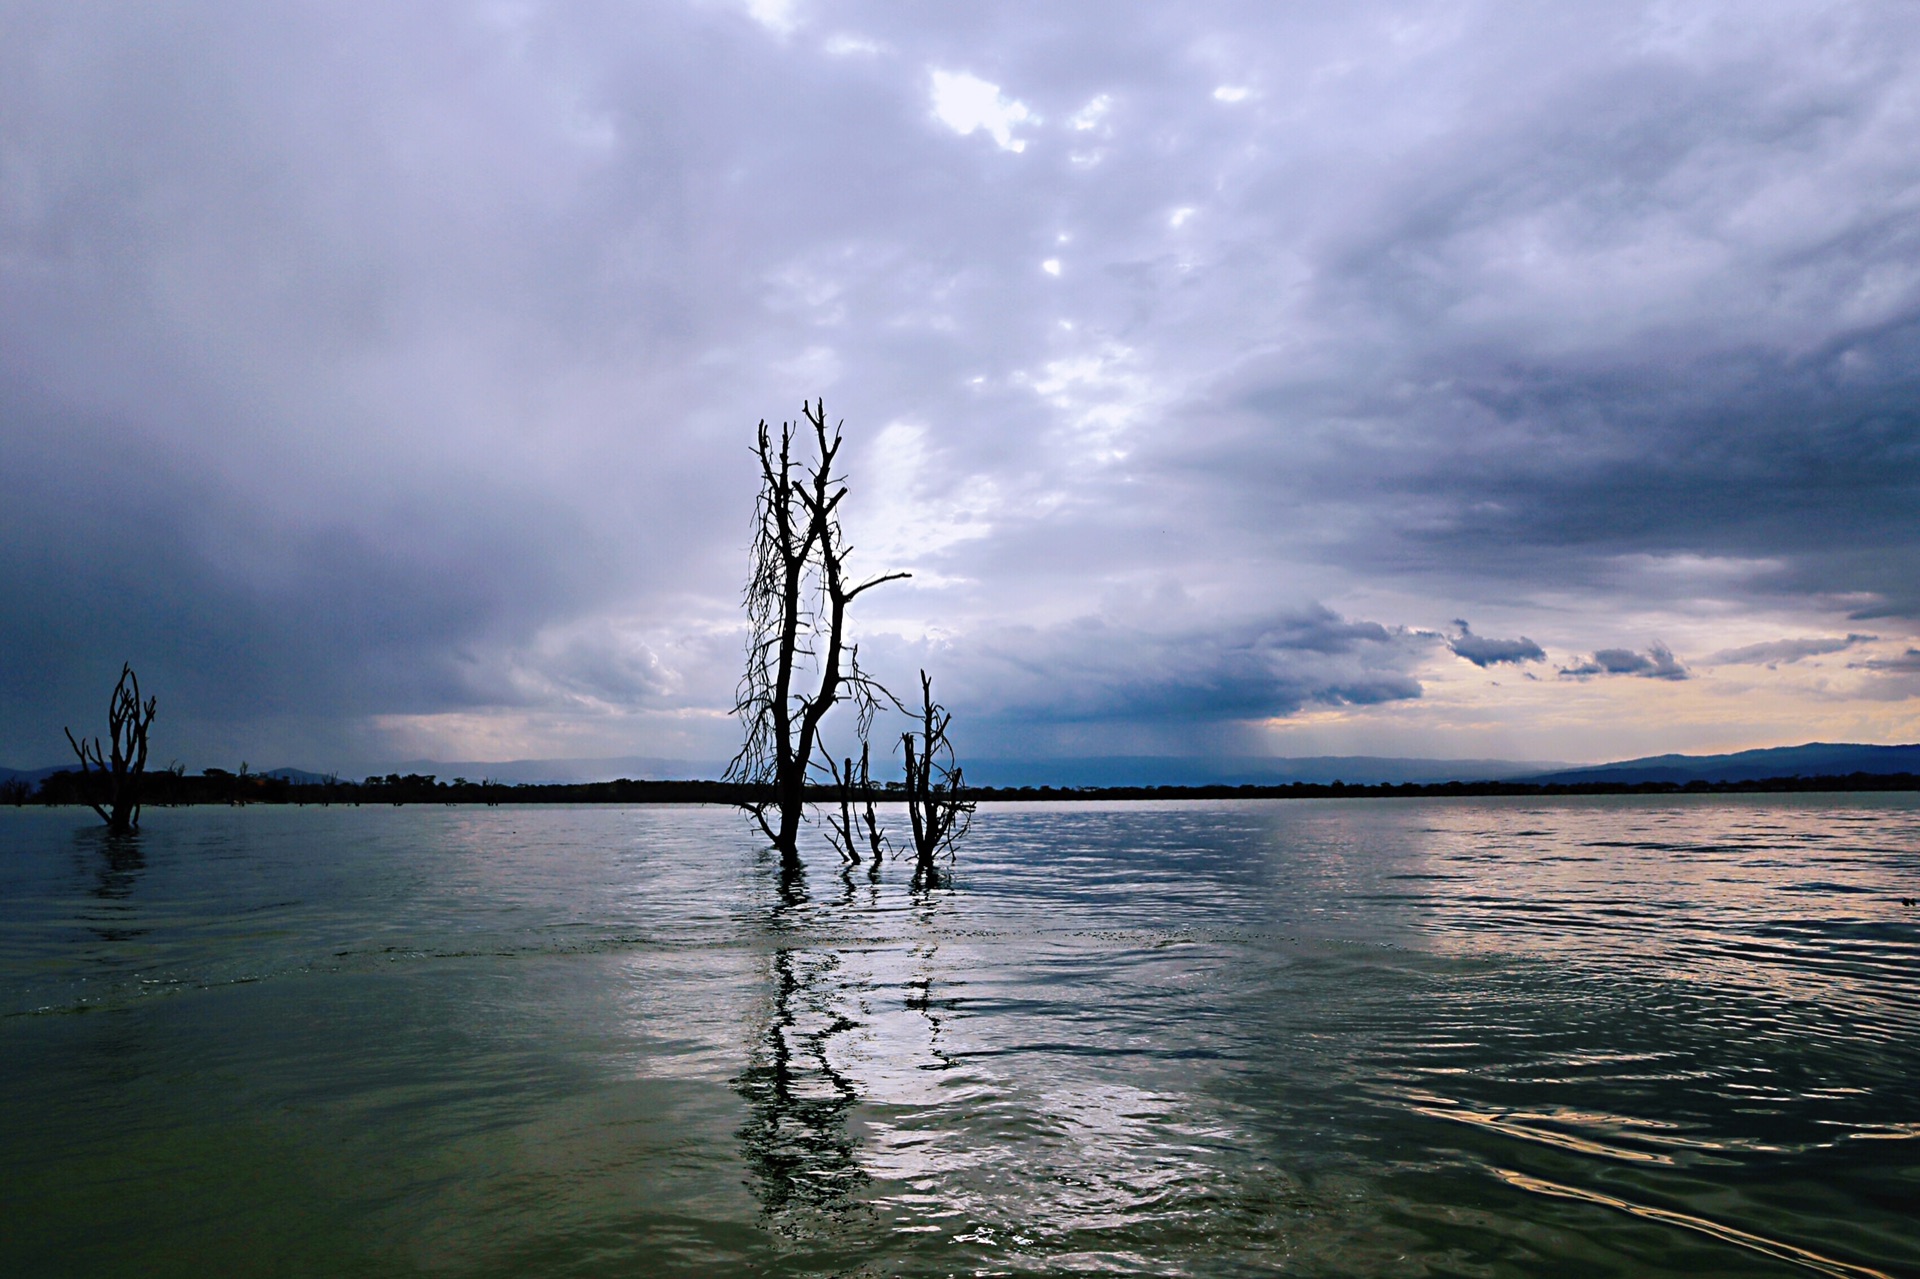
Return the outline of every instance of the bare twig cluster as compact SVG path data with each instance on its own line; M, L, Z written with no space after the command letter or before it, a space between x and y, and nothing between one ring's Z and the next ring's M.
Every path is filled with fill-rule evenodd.
M148 754L148 732L156 711L157 699L150 696L142 703L138 680L130 665L125 665L111 698L109 709L109 747L104 750L99 738L76 738L70 728L64 730L88 782L107 802L88 801L112 832L125 833L138 827L140 810L139 787Z

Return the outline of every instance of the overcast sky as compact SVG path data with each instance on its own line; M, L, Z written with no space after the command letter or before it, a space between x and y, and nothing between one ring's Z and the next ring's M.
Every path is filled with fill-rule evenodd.
M861 599L861 652L904 687L925 664L979 754L1350 753L1585 760L1826 740L1913 741L1920 735L1920 29L1911 3L929 3L750 0L500 3L0 3L0 764L57 762L63 723L96 729L122 660L160 697L154 751L194 767L647 754L712 760L731 754L757 419L793 418L807 396L845 420L856 567L915 573Z

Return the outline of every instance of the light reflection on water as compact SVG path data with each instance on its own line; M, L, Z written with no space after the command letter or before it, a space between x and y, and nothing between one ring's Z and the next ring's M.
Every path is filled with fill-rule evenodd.
M67 812L0 813L1 1271L8 1273L1022 1273L1597 1274L1920 1273L1912 1210L1920 1198L1920 913L1920 811L1907 796L1663 800L1278 802L992 807L981 814L953 891L912 895L899 866L842 873L824 854L803 878L785 880L733 812L706 808L156 811L138 841L112 843Z

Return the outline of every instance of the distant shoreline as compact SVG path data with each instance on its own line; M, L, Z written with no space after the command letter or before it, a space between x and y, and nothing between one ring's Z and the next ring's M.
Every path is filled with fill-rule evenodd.
M307 783L269 776L202 775L192 777L163 773L148 776L141 801L151 807L264 804L290 805L523 804L744 804L769 797L761 788L719 781L656 781L624 779L609 782L558 784L443 781L428 775L395 776L358 783L343 781ZM1539 783L1515 781L1356 784L1294 782L1285 784L968 788L966 797L982 803L1251 799L1626 796L1920 792L1920 773L1856 774L1799 776L1728 781L1564 782ZM36 794L11 796L13 806L73 806L87 803L83 782L75 774L62 773L46 779ZM837 802L838 794L819 787L808 794L814 802ZM898 791L882 788L874 796L880 803L899 800Z

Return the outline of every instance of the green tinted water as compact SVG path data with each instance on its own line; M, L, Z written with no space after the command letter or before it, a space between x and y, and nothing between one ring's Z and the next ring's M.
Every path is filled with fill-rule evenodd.
M1274 1274L1645 1275L1920 1274L1920 910L1920 808L1908 797L1412 802L991 807L981 812L954 891L911 895L902 865L843 875L823 847L802 882L783 883L734 812L715 809L268 809L152 811L138 840L114 845L72 810L0 812L0 1273L26 1275Z

